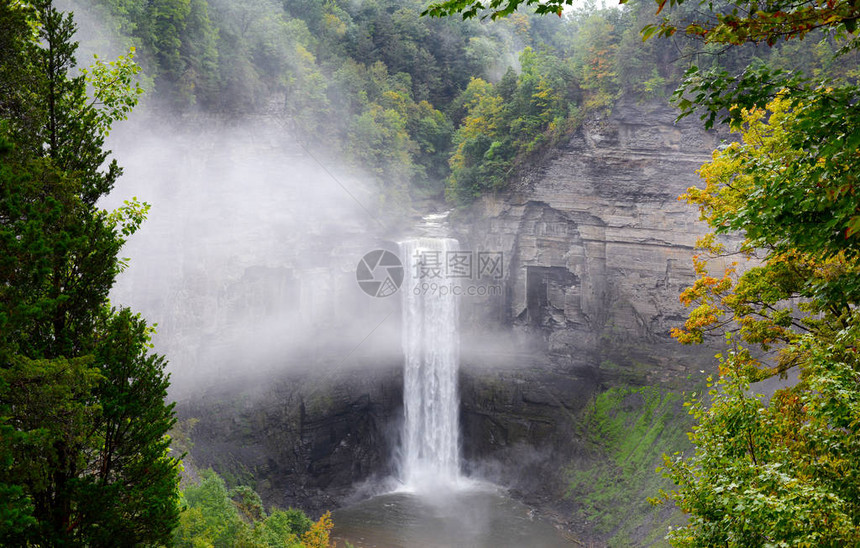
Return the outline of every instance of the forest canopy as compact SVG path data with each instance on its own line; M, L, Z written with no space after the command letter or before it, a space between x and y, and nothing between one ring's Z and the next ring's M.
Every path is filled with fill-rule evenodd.
M715 48L691 36L675 36L670 45L641 40L640 29L661 23L651 3L638 0L618 8L571 10L558 17L543 17L531 12L513 13L494 22L420 17L425 4L417 1L374 0L369 2L309 1L278 3L265 0L237 3L224 0L161 0L144 5L116 0L94 0L81 6L90 16L107 24L109 39L135 48L150 91L148 101L159 109L191 115L199 111L231 116L261 111L281 115L301 145L358 166L384 190L383 206L403 207L413 200L446 196L453 204L467 204L480 195L504 189L520 168L574 130L589 114L608 111L619 101L665 101L681 80L692 59L702 66L735 71L757 57L770 59L776 66L802 66L811 71L825 69L832 42L813 53L749 46L714 56ZM681 9L671 20L680 25L692 16Z

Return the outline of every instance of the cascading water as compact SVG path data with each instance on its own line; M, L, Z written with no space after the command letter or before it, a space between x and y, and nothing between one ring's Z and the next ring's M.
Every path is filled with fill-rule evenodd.
M457 383L459 360L458 297L453 295L444 271L448 254L459 250L458 241L448 238L420 238L401 242L400 249L406 272L402 287L403 323L402 340L405 357L404 384L404 400L405 418L402 453L402 478L407 488L419 489L423 486L438 486L440 482L453 483L459 478L459 428L458 424L459 402Z
M478 548L502 548L528 546L566 547L571 545L551 523L535 518L533 510L506 497L498 486L460 476L458 375L459 357L458 297L453 283L458 279L447 275L448 259L465 256L454 239L426 237L400 242L400 252L405 274L400 290L402 294L402 340L405 357L404 384L405 418L400 456L402 488L335 511L333 538L359 546L426 547L471 546ZM424 224L414 228L424 234L445 234L444 215L426 216Z

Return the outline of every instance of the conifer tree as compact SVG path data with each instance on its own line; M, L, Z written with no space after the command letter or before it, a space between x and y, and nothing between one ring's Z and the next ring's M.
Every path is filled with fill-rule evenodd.
M109 307L108 294L123 265L117 255L126 238L137 230L149 206L133 201L113 213L101 210L96 204L112 187L121 171L103 145L113 123L126 117L141 92L133 80L137 70L131 55L109 63L97 60L93 66L75 73L75 26L71 15L59 12L49 0L0 3L2 99L0 103L0 496L0 543L11 545L127 545L165 543L178 519L178 462L169 456L167 432L175 421L171 405L165 403L168 380L163 357L149 353L149 329L139 316Z

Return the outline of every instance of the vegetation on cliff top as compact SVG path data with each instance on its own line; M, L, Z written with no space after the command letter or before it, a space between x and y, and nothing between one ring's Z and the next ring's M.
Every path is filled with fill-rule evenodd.
M161 0L144 5L123 0L91 0L81 5L107 24L113 40L136 46L141 64L150 81L151 101L171 113L207 112L234 115L264 112L284 117L302 146L324 150L361 168L383 188L383 205L403 205L414 199L445 196L455 204L467 204L480 195L505 188L518 167L568 134L588 115L609 111L619 99L650 100L666 97L684 75L686 57L697 54L707 64L734 70L762 52L752 49L720 56L692 40L678 38L672 49L639 40L639 29L658 20L647 2L637 1L621 9L582 9L554 19L519 13L493 23L465 22L419 17L424 4L418 1L380 0L360 2L311 0L281 4L265 0L238 3L225 0ZM790 63L819 66L820 59L794 54Z

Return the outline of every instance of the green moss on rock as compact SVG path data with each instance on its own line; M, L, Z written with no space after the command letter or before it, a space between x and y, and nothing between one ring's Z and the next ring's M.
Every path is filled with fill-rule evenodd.
M597 533L607 539L608 546L666 546L663 536L667 526L683 519L673 507L652 507L646 499L657 495L658 489L671 487L655 469L662 463L661 454L686 450L689 446L686 433L691 425L680 394L657 387L614 387L598 395L583 413L580 433L588 448L588 458L579 460L567 470L569 480L567 496L576 503L577 518L582 519Z

